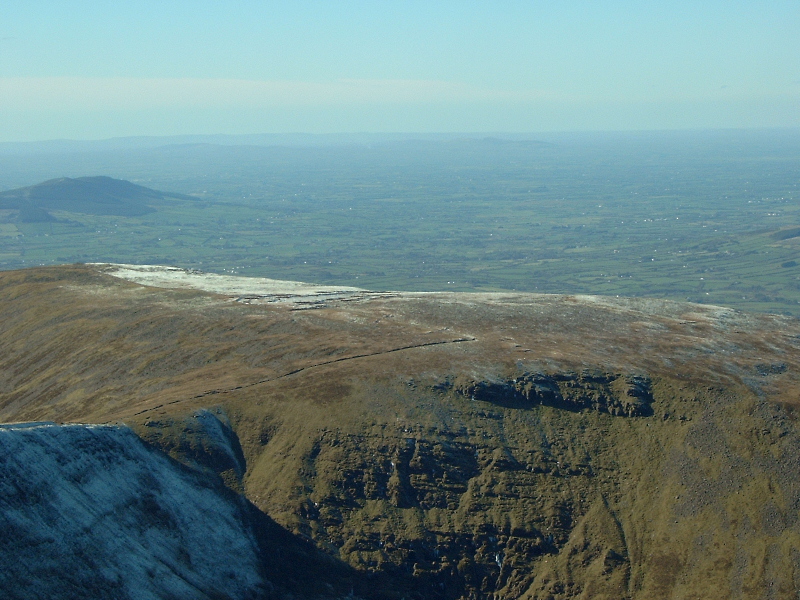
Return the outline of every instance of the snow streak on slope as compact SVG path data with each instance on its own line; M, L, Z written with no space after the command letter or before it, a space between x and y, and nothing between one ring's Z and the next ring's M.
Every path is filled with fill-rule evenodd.
M0 589L4 598L77 598L154 599L227 597L248 598L263 595L268 587L258 572L258 546L247 524L245 501L215 482L180 465L163 454L148 447L126 426L31 424L0 426Z
M110 264L106 272L112 276L148 286L175 289L195 289L224 295L284 298L290 299L296 297L315 296L346 297L366 291L359 288L344 286L326 286L293 281L278 280L263 278L221 275L167 266L149 265Z

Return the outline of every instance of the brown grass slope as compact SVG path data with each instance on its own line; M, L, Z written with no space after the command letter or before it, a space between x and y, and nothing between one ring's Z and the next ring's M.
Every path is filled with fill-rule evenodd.
M407 294L364 301L334 301L311 311L291 303L247 304L204 292L148 288L109 277L100 266L66 266L0 273L0 420L123 421L181 461L199 460L203 444L189 427L193 411L206 406L228 416L247 464L243 475L216 468L225 481L283 526L370 577L362 595L437 598L796 598L800 589L800 436L795 416L800 400L800 322L786 317L746 314L724 308L653 300L511 294Z

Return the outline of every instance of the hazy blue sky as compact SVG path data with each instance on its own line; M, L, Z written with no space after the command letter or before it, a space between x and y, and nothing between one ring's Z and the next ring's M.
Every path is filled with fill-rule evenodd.
M300 1L73 1L1 0L0 5L0 141L198 133L530 131L800 126L800 1L593 2Z

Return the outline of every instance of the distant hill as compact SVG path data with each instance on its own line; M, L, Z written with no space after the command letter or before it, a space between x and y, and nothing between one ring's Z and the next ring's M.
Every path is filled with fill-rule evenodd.
M189 198L185 196L158 191L126 181L104 176L65 178L53 179L31 186L0 192L0 208L20 210L20 221L35 222L52 220L54 218L46 211L59 210L97 215L137 216L154 211L152 204L169 197L178 198Z

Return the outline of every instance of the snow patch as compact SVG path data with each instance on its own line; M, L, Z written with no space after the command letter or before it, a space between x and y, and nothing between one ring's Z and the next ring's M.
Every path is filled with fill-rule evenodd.
M231 296L273 297L277 300L281 299L290 300L296 297L315 296L350 296L367 291L360 288L344 286L325 286L293 281L287 281L264 278L221 275L176 267L153 265L107 264L105 272L109 275L143 285L173 289L192 289Z

